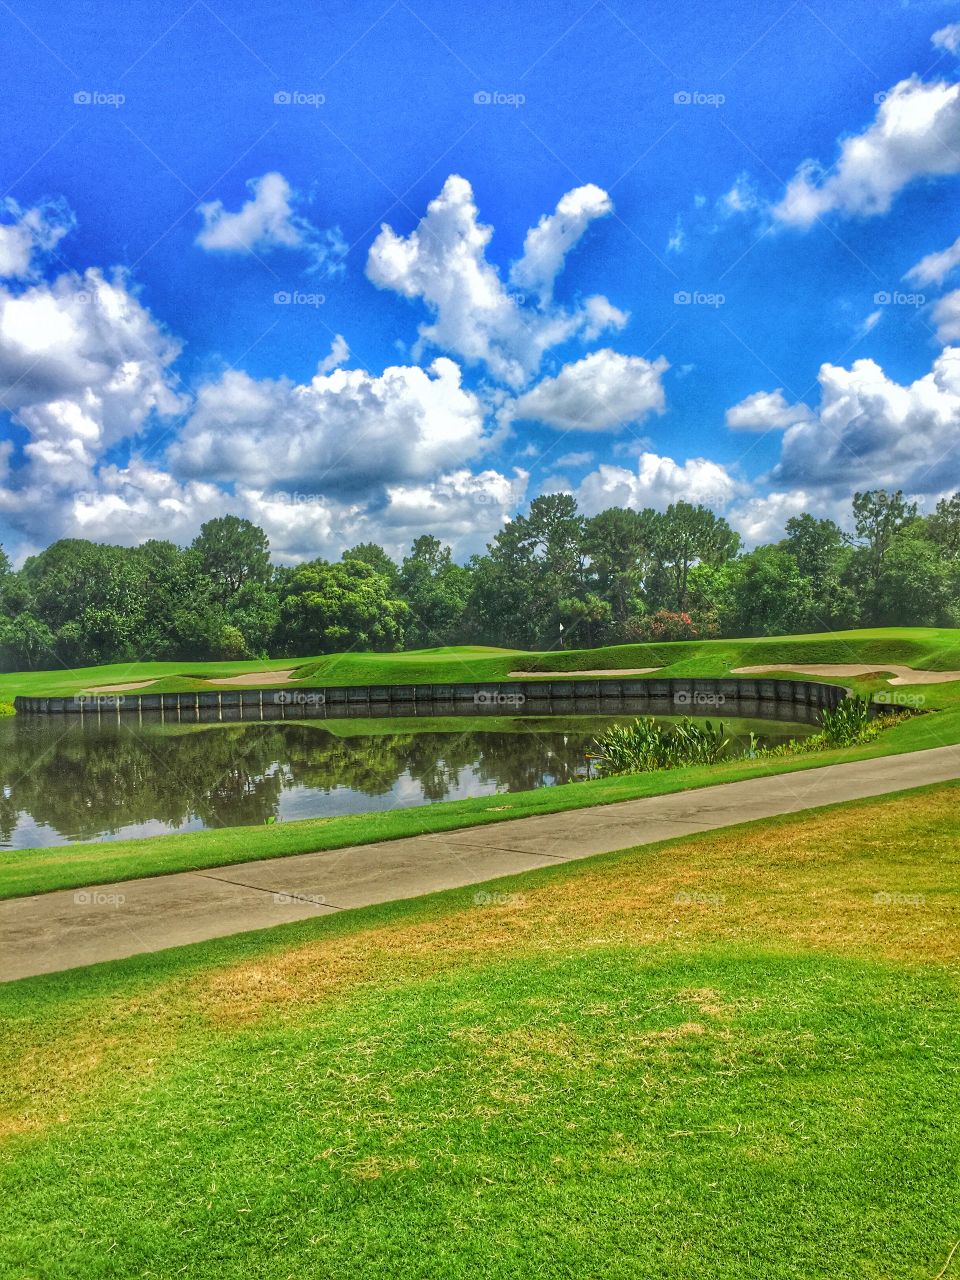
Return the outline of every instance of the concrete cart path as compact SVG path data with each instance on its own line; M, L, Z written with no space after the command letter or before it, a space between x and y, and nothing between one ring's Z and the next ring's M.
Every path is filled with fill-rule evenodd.
M960 747L952 747L829 766L578 810L506 821L482 827L115 883L0 902L0 980L6 981L162 949L352 908L481 883L498 877L629 847L824 805L960 778Z

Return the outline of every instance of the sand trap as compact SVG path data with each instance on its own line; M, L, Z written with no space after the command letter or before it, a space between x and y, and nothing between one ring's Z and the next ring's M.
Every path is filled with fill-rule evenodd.
M118 693L144 688L156 683L156 679L150 679L145 681L125 683L103 686L97 686L88 692L95 694Z
M513 671L509 673L509 678L539 678L553 676L573 676L580 677L603 676L627 676L647 674L660 670L659 666L648 668L614 669L594 669L578 671Z
M289 682L294 674L293 668L283 670L261 671L240 674L231 677L213 678L208 678L208 683L223 686L250 686L280 684Z
M777 671L791 672L819 676L853 677L892 672L896 675L887 682L893 685L937 684L960 679L960 671L924 671L897 664L776 664L763 666L750 666L734 669L734 674L759 674Z

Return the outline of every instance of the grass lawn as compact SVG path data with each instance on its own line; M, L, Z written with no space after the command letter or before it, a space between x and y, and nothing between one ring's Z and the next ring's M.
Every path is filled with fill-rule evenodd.
M462 890L0 987L0 1119L3 1135L0 1277L107 1278L467 1277L657 1277L663 1280L933 1280L960 1235L960 1036L959 785L948 785L730 829L511 878L476 892ZM960 1275L960 1250L944 1279Z

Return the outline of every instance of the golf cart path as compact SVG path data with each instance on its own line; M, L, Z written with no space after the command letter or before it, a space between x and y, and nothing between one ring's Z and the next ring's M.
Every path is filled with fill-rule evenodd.
M718 829L748 821L960 778L960 746L833 765L572 811L511 820L480 827L109 884L0 902L0 980L7 981L286 923L343 910L477 884L503 876L679 836Z

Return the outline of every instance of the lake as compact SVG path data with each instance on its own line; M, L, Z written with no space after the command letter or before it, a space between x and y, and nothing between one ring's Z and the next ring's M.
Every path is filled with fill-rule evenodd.
M18 716L0 720L0 848L24 848L143 836L201 829L360 813L558 785L587 776L586 756L597 734L623 716L501 717L382 721L342 720L216 724L168 722L148 717ZM738 747L748 741L751 729L771 744L810 732L809 727L772 720L724 720Z

